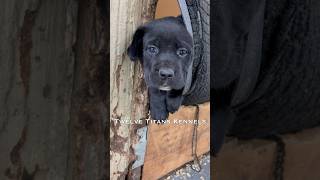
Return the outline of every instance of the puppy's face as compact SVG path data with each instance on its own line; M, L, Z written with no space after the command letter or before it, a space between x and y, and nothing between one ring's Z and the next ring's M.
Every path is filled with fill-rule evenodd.
M173 89L178 90L183 89L185 85L189 66L192 60L192 40L183 23L179 18L169 17L153 21L141 27L136 31L131 44L128 50L128 54L132 60L140 59L143 66L144 75L147 86L159 89L165 91L169 91Z

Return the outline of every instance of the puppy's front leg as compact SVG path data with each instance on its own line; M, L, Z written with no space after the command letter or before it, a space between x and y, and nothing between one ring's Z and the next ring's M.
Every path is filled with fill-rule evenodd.
M211 150L214 152L212 153L215 157L218 154L224 142L225 136L232 125L233 122L236 117L234 113L231 109L230 107L217 108L214 104L213 106L213 116L211 116L213 120L212 127L210 128L211 132L210 131L211 137Z
M181 105L183 100L182 91L176 90L172 90L168 92L166 98L166 102L167 110L171 113L173 113L178 110Z
M166 92L160 90L155 88L149 88L149 98L150 98L149 102L150 106L150 110L151 118L155 120L163 120L167 119L168 115L168 112L166 106Z

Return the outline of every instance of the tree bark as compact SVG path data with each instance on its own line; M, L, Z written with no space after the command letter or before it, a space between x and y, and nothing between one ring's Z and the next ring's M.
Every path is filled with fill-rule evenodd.
M132 146L137 140L136 129L144 125L129 124L123 123L118 123L113 120L133 120L146 119L148 118L147 93L140 64L138 62L134 63L130 61L126 54L126 51L133 34L137 27L143 23L153 19L155 12L157 0L124 0L120 1L116 0L111 0L110 17L111 21L110 48L110 81L111 85L110 92L110 111L111 115L110 128L110 172L112 179L125 179L126 175L130 179L139 178L139 173L129 171L135 158L133 153Z
M106 179L106 148L109 135L105 132L109 109L107 105L109 94L107 85L108 75L107 71L109 66L107 62L109 41L108 36L108 2L101 0L27 0L23 1L15 0L2 0L0 4L0 103L0 179L46 180L55 179Z
M108 102L109 88L107 84L109 77L108 69L109 67L108 61L109 57L109 27L108 23L109 19L108 8L108 2L100 0L79 0L78 16L77 39L74 47L76 60L74 66L73 87L70 116L70 123L69 132L70 136L69 157L68 161L71 162L68 166L68 175L69 179L74 179L83 180L94 179L98 180L103 179L107 179L106 164L107 159L105 158L108 143L104 142L108 139L106 125L109 115Z

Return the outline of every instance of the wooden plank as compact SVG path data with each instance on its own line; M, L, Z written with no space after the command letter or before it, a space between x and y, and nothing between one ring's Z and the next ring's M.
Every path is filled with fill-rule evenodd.
M75 74L74 63L77 59L74 49L78 27L77 23L78 15L78 2L71 0L47 1L35 0L0 0L0 20L1 24L0 33L0 154L0 180L19 179L65 179L72 170L68 168L67 161L70 165L74 162L68 161L69 153L73 152L69 147L71 133L69 124L70 120L71 100Z
M147 151L146 153L143 171L143 180L157 179L165 175L192 160L193 160L192 153L193 124L190 123L186 124L180 121L180 125L178 122L173 120L195 120L196 107L186 107L188 106L180 108L178 112L169 116L170 123L159 125L153 123L149 123ZM199 105L199 120L204 120L206 123L200 123L198 127L197 150L197 155L201 155L205 153L209 152L210 138L210 103L207 103Z
M106 132L108 112L108 93L109 85L108 74L109 58L107 57L109 48L108 32L109 8L106 7L108 2L103 3L95 0L80 1L68 0L49 1L39 0L0 0L0 7L0 85L0 180L24 179L41 180L64 179L107 179L107 165L106 150L109 140Z
M213 160L214 169L214 173L212 173L213 179L224 180L240 180L244 179L249 180L267 180L274 179L273 172L275 166L274 162L276 157L276 143L273 141L257 139L249 140L239 140L235 138L228 138L217 158ZM320 167L320 127L316 127L311 129L306 129L300 132L283 135L281 136L285 144L285 157L283 166L284 170L284 180L299 180L303 179L314 180L318 180L320 176L319 165Z
M178 2L179 1L165 0L159 0L157 4L156 12L155 17L157 19L169 16L179 16L181 14L180 9Z

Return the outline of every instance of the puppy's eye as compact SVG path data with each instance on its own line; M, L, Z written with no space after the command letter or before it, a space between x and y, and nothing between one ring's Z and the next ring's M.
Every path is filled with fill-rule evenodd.
M177 51L177 55L181 57L184 57L188 55L189 53L189 51L185 48L179 48Z
M159 50L156 46L152 45L147 47L147 52L153 55L154 55L158 54Z

